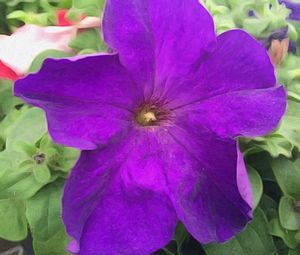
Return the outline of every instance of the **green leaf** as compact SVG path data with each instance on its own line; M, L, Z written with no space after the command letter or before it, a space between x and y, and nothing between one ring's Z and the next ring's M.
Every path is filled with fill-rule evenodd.
M275 218L270 221L269 227L269 231L271 235L281 238L288 247L292 249L296 248L296 247L298 244L295 239L295 236L296 232L287 230L282 227L278 218Z
M20 104L23 102L19 99L20 98L14 97L13 98L12 87L13 89L12 82L4 81L0 79L0 120L7 114L12 110L14 109L15 105Z
M248 175L250 180L251 186L252 187L254 208L256 208L259 203L263 193L263 184L261 178L259 174L255 169L250 166L247 167Z
M282 157L279 158L274 160L271 165L275 176L278 183L281 189L285 195L288 195L293 197L296 199L300 199L300 184L299 186L300 180L300 159L295 160L297 161L292 161Z
M22 166L21 162L28 161L25 154L19 152L11 151L5 151L0 153L0 158L7 160L10 163L6 163L6 167L10 167L2 175L0 179L0 199L14 198L25 199L32 197L44 184L38 182L34 176L32 170L33 165L28 165L28 167L24 166L25 167L19 167L20 164ZM51 181L52 181L57 177L53 177Z
M6 142L7 134L9 130L10 129L11 129L22 115L23 111L15 110L13 110L8 113L2 121L0 121L0 134L1 140L2 138L5 143L5 147L6 146Z
M177 224L176 231L175 230L174 240L176 241L177 245L177 253L180 255L182 254L181 250L181 246L182 246L185 240L189 235L184 226L181 222Z
M0 180L2 176L8 171L9 171L10 168L11 170L11 162L7 159L4 157L3 158L3 153L0 153Z
M28 144L34 144L47 132L47 128L46 123L44 112L40 109L36 108L30 108L28 109L22 109L22 113L20 117L13 124L8 130L6 140L6 146L7 150L12 150L16 149L19 141L24 142Z
M283 136L279 134L271 134L261 138L255 138L254 141L254 146L260 148L261 150L269 152L270 155L274 158L275 158L281 155L288 157L291 157L291 153L293 148L293 144Z
M49 169L47 165L45 164L41 164L43 165L37 165L33 167L33 172L34 176L38 182L42 184L46 184L50 182L51 180L51 174Z
M217 244L217 243L205 245L204 248L207 255L267 255L271 255L275 254L275 247L272 239L270 235L268 234L267 221L266 217L261 209L257 208L254 214L253 221L247 226L245 230L240 233L227 243L223 244Z
M300 103L293 100L288 100L288 105L287 110L283 118L278 130L277 129L276 133L281 135L284 137L296 147L300 150L300 131L299 127L300 119Z
M291 230L299 230L300 228L300 213L295 210L295 200L289 197L285 196L283 196L280 201L279 206L279 217L281 225L286 229Z
M105 0L73 0L73 6L71 10L71 12L75 12L84 14L88 16L93 16L100 17L103 11ZM72 15L71 13L70 15Z
M35 255L65 255L69 254L66 249L67 246L69 241L66 237L66 234L64 230L60 230L60 231L53 235L52 237L45 241L33 240Z
M269 221L275 219L273 218L278 218L278 209L277 211L278 205L275 200L268 196L269 195L263 194L260 204L260 208L263 210Z
M300 253L300 245L295 249L291 249L288 254L289 255L299 255Z
M61 217L61 201L62 193L64 182L61 180L57 180L57 181L46 186L41 190L33 197L27 201L26 205L27 207L26 214L30 227L32 233L34 250L35 250L35 255L62 255L67 254L66 247L69 240L64 230Z
M54 142L50 139L49 135L45 135L41 140L39 146L40 150L45 153L46 157L47 164L53 172L54 171L61 171L66 173L69 172L76 162L79 156L79 151L75 149L67 147L60 146L53 143Z
M25 239L27 235L27 224L25 214L25 205L24 201L16 199L0 199L0 237L7 240L14 241L19 241Z
M95 52L100 51L104 51L106 48L104 43L100 35L99 29L86 29L86 30L78 34L78 35L75 39L71 41L69 45L70 47L79 51L88 49L89 50L94 50Z
M166 254L167 255L176 255L174 253L170 251L166 248L162 249Z
M247 153L257 150L257 148L269 152L272 157L276 158L282 155L289 158L292 156L292 151L295 147L300 149L300 131L299 127L300 119L300 101L298 102L292 99L288 100L288 105L287 110L281 122L277 128L273 133L268 135L264 137L258 137L254 139L249 143L249 147ZM299 100L300 100L300 88L298 94L293 94L299 96Z
M35 24L45 26L47 26L49 22L51 15L47 13L40 13L38 14L30 12L29 13L24 11L19 10L15 10L17 11L14 11L8 15L7 14L7 19L15 19L23 22L27 24Z

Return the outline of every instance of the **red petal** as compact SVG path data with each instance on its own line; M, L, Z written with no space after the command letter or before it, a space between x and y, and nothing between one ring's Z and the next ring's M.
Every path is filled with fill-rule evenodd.
M16 80L21 77L17 75L11 68L7 66L1 61L0 62L0 78L12 80Z

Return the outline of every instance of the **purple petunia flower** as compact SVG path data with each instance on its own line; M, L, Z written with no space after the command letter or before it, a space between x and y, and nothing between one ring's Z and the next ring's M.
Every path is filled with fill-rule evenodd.
M274 69L264 47L243 31L233 30L216 37L212 18L197 0L107 0L103 25L105 42L118 54L104 54L56 60L48 58L39 73L30 75L15 84L15 94L29 103L44 109L47 116L49 132L57 143L78 148L83 151L66 185L63 200L63 218L68 234L74 238L69 250L80 255L146 255L166 245L172 239L177 221L181 220L189 232L200 242L225 241L241 230L251 218L252 196L243 158L237 147L236 137L241 136L255 136L264 135L275 127L284 113L286 106L286 95L283 87L276 86Z
M300 20L300 5L299 1L297 4L295 1L289 0L278 0L280 4L285 4L286 7L292 11L292 12L289 17L290 19L295 20Z

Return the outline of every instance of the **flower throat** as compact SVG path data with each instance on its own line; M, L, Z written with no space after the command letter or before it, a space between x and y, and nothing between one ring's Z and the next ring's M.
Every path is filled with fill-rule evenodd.
M169 111L156 102L157 103L146 103L141 107L137 110L135 117L136 122L141 126L145 127L150 126L158 126L165 122L169 119L169 115L170 115Z

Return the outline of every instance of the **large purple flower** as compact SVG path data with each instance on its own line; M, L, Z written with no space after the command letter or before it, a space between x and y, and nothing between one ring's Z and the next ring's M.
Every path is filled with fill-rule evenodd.
M72 251L81 255L142 255L151 253L167 244L172 238L177 221L182 221L190 233L202 243L227 240L244 227L251 217L251 193L243 159L237 147L236 137L241 136L256 136L266 134L276 126L285 110L285 92L283 87L277 87L273 68L265 49L249 35L239 30L233 30L216 37L211 16L196 0L107 0L104 18L104 36L108 45L119 54L97 55L58 60L47 59L39 73L30 75L16 83L15 93L27 102L45 110L50 134L56 142L84 150L66 185L63 200L63 218L68 232L75 240L71 246Z

